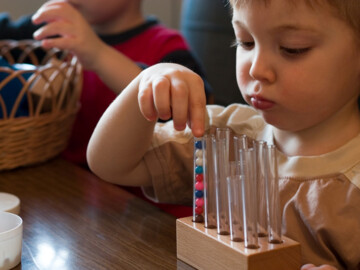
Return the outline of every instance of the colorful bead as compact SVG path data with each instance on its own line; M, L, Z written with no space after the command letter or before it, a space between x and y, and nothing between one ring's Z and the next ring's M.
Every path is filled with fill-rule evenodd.
M202 158L198 158L195 160L195 164L198 166L203 166L203 159Z
M195 156L198 158L202 158L203 154L203 151L199 149L198 148L195 152Z
M201 207L197 206L195 209L195 213L198 214L202 214L203 212L203 207Z
M197 207L198 206L203 207L204 205L204 199L202 198L197 198L195 203Z
M198 182L202 182L203 180L203 174L196 174L195 176L195 180Z
M201 192L204 188L204 186L203 182L196 182L195 187L196 190L201 190Z
M195 196L198 198L202 198L203 196L203 191L199 190L196 190L195 192Z
M202 149L202 141L196 141L195 144L195 148L200 149Z
M203 167L201 166L196 166L195 171L196 174L202 174L203 172Z

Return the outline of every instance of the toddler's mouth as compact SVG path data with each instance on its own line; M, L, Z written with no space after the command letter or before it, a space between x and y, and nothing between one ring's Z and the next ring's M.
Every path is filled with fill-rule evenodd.
M273 107L275 103L269 100L261 98L262 97L257 97L253 96L252 98L251 96L251 102L252 106L256 109L263 110L267 110Z

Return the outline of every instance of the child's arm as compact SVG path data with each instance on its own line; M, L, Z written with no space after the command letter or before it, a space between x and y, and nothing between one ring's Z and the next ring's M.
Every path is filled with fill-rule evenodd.
M131 81L134 78L141 72L141 68L137 66L134 62L102 41L93 30L89 24L84 18L79 11L70 4L64 1L47 1L33 16L33 23L38 24L47 23L34 33L34 38L38 40L42 40L43 47L48 48L56 47L63 50L68 50L77 56L85 69L95 71L103 81L112 89L117 93L121 92Z
M151 185L150 175L143 161L143 157L150 145L157 118L166 119L172 116L176 130L183 130L188 122L195 136L200 136L204 133L205 111L205 98L203 81L198 75L183 66L175 64L157 64L145 70L128 85L109 107L100 120L90 140L87 153L88 163L92 171L105 180L123 185L143 186Z

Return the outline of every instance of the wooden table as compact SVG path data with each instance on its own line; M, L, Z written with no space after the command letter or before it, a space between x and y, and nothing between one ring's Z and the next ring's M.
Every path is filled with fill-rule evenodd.
M0 191L10 193L19 197L21 201L21 211L20 215L23 219L24 225L22 256L21 264L13 269L50 269L54 270L89 269L99 270L104 269L193 269L176 258L176 231L175 218L129 193L117 186L101 180L88 171L59 158L37 166L0 172Z

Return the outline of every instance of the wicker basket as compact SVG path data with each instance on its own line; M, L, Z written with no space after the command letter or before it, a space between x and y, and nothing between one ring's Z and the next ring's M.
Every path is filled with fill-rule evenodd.
M68 141L76 114L80 106L79 101L82 85L81 67L77 59L69 54L55 49L47 50L42 49L39 43L27 40L20 41L0 40L0 54L5 62L9 63L9 67L1 66L0 71L2 78L0 82L0 170L9 169L39 163L54 157L64 150ZM11 105L5 97L11 89L10 93L15 93L14 100ZM27 65L17 63L29 63L33 66ZM14 65L21 68L14 69ZM28 66L33 67L28 70ZM16 83L18 87L14 87Z

